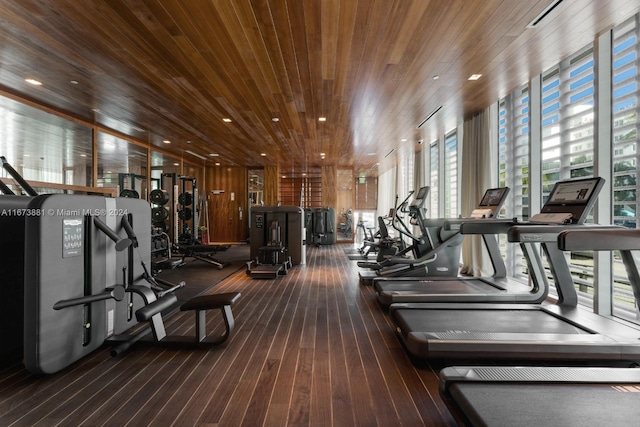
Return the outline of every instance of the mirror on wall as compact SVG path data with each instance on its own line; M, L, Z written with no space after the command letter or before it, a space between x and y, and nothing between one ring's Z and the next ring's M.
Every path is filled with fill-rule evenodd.
M147 188L147 148L133 143L104 132L98 132L98 161L97 182L99 187L110 188L116 188L119 197L126 197L147 199L148 195Z
M249 206L258 206L264 204L264 169L252 169L248 171L249 177L248 181L249 185L248 191L249 197Z
M355 229L354 220L353 184L354 180L353 169L337 169L337 202L336 206L337 238L338 241L353 241Z
M0 156L4 156L19 174L31 183L49 183L78 186L92 186L93 175L92 166L92 129L88 127L4 97L0 96ZM63 188L42 187L34 186L37 192L74 192ZM3 170L0 175L13 191L19 193L20 189L13 185L7 173Z

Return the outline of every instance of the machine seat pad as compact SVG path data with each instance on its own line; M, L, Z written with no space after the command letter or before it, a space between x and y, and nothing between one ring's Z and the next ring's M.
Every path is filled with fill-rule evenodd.
M148 321L152 317L156 314L161 312L166 309L170 308L171 306L177 302L177 297L173 294L169 294L141 308L136 311L136 319L140 322Z
M224 293L195 297L183 304L180 308L181 311L198 310L206 310L220 308L233 305L237 301L240 296L240 292L231 292L229 293Z

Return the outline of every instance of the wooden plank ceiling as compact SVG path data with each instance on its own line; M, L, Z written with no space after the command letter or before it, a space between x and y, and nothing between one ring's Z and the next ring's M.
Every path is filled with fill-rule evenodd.
M354 167L357 173L376 175L390 166L401 152L420 149L418 139L428 143L578 49L640 9L637 0L564 0L534 29L525 28L552 0L64 0L0 1L0 89L2 93L35 101L91 123L96 123L188 158L187 149L208 160L191 157L197 163L256 167L278 164L285 171L301 171L323 164ZM416 126L439 107L443 107L419 130ZM29 86L24 78L41 80L42 86ZM484 75L477 82L466 80L474 72Z

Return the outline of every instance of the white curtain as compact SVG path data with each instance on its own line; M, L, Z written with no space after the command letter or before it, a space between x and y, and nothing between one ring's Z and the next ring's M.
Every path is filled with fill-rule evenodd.
M394 205L396 192L396 167L394 167L378 177L378 192L377 209L378 215L385 216Z
M471 212L478 204L480 199L486 190L496 186L497 180L497 166L498 112L496 103L464 123L463 130L461 160L462 165L461 176L461 211L464 216L469 216ZM462 248L462 262L461 273L476 276L487 276L492 274L490 260L480 236L466 236Z

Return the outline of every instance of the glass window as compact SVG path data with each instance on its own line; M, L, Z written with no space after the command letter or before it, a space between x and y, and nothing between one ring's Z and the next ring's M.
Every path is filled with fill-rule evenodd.
M435 141L430 144L430 202L428 213L428 217L437 218L439 214L439 190L438 192L439 184L439 151L438 140Z
M594 136L594 77L595 73L593 45L590 45L552 69L543 74L541 92L541 117L542 199L544 203L555 183L560 180L593 176ZM575 252L567 255L580 303L591 307L593 303L593 253ZM556 293L551 274L548 275L552 288L551 293ZM586 222L593 222L591 214Z
M529 199L528 195L529 183L529 146L530 142L529 133L530 112L529 103L529 89L528 83L500 101L499 106L499 127L498 150L499 186L508 186L511 190L509 196L503 208L502 217L509 218L515 217L525 221L529 219ZM506 235L499 235L500 245L507 268L509 276L527 279L527 267L521 251L519 245L507 243Z
M446 135L445 134L444 145L445 150L444 157L444 196L445 200L444 213L444 217L449 218L456 218L458 215L458 156L457 133L454 131Z
M639 33L638 14L613 30L612 63L612 152L613 220L615 224L635 229L638 228L637 219L637 175L638 153L637 147L638 113L638 62L639 50L638 39ZM612 311L614 315L625 319L639 321L637 305L618 253L614 257L614 280L612 286Z

